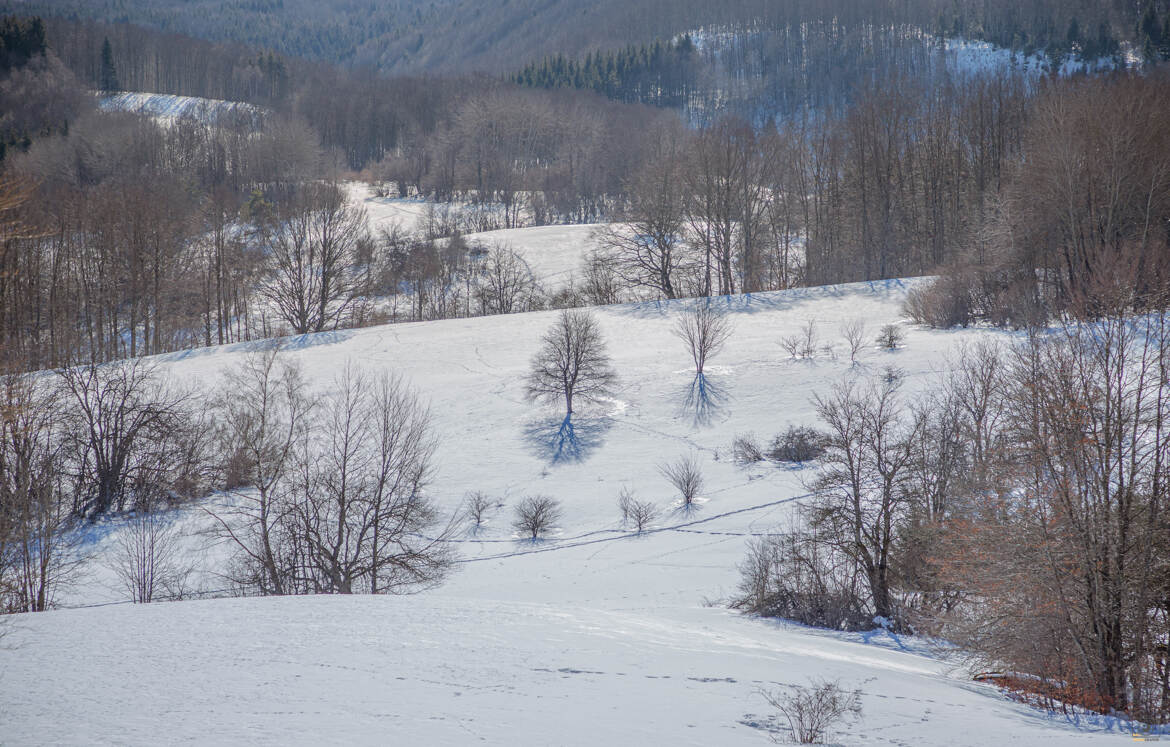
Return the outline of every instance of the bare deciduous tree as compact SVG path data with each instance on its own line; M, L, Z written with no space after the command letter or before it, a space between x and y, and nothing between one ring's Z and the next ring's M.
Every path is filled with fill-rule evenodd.
M297 581L304 591L315 593L354 593L364 587L371 593L391 593L437 585L449 568L448 541L455 523L436 529L440 512L424 491L431 477L434 448L429 411L399 378L388 375L373 380L350 363L339 376L334 390L328 395L311 430L306 431L294 455L298 463L291 487L294 541L302 550L305 563Z
M240 572L234 580L266 594L285 594L291 590L290 551L285 538L290 512L286 476L292 469L294 447L303 437L312 403L300 369L280 356L279 347L250 356L235 369L225 373L225 389L217 404L219 438L225 461L235 462L238 485L232 487L233 503L212 513L217 522L217 532L235 544L241 553Z
M322 331L337 326L354 297L352 290L354 258L363 244L369 241L364 210L349 204L345 193L335 185L310 184L303 187L290 206L271 220L265 231L265 242L272 276L264 291L265 297L274 305L282 319L298 334Z
M840 332L848 347L850 354L850 358L851 364L856 364L858 355L864 347L865 343L866 325L864 318L857 317L842 324L840 328Z
M612 368L596 318L587 311L564 310L542 339L542 347L534 358L526 383L526 396L531 400L553 402L564 399L567 418L573 414L575 401L595 401L610 394L616 381L616 374Z
M704 480L698 460L694 455L688 455L679 458L676 462L659 465L659 471L679 492L684 510L688 510L693 507L695 500L699 497L704 485Z
M869 584L874 615L893 620L897 617L892 592L895 541L908 507L908 497L902 487L911 447L902 401L899 395L900 379L884 379L862 386L850 380L839 383L827 398L816 397L817 410L828 429L827 449L823 455L819 473L813 483L815 499L807 511L810 522L824 541L832 544L854 560L864 572Z
M536 282L528 263L521 254L506 245L501 244L494 247L478 262L478 286L475 291L483 314L506 314L529 310L538 294Z
M36 612L51 608L58 589L70 580L82 560L71 531L75 518L72 514L65 453L60 428L64 398L54 382L26 375L8 374L0 378L0 612Z
M79 489L74 512L93 517L112 510L125 510L129 501L140 496L148 500L171 491L175 485L193 479L192 473L201 466L181 457L182 446L175 439L182 434L191 435L188 397L167 384L150 363L136 359L100 365L92 364L63 369L58 373L65 394L72 402L69 446ZM196 462L198 455L187 454Z
M116 552L111 561L111 567L134 603L151 603L159 593L171 599L185 587L185 580L192 570L192 566L183 562L179 530L158 512L144 509L137 512L118 535Z
M676 324L673 333L682 340L692 356L697 375L703 375L706 362L723 348L733 331L732 324L727 316L711 306L707 300L700 300L690 309L684 312Z
M464 501L464 513L466 520L470 525L470 533L477 534L482 528L490 513L497 507L498 503L484 492L480 491L473 491L466 495Z
M678 151L681 144L673 129L663 133L663 139L655 144L658 152L648 160L637 173L629 186L630 202L622 216L623 222L605 227L596 234L614 269L630 286L646 288L668 299L678 298L678 274L687 264L687 246L683 239L684 217L684 199L681 187L681 162Z
M560 503L551 497L540 495L524 497L516 506L513 527L518 533L534 541L556 526L561 519L562 513Z

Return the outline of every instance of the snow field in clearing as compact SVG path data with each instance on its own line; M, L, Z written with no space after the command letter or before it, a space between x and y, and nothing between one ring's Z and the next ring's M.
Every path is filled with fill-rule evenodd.
M471 233L464 235L468 243L493 247L498 244L504 244L521 254L529 266L535 279L546 292L555 292L567 286L572 275L578 275L583 259L598 243L592 237L600 225L590 224L542 226ZM396 223L407 233L421 233L428 206L440 204L417 198L383 198L375 196L371 187L365 183L350 182L345 185L352 201L367 210L370 228L376 233Z

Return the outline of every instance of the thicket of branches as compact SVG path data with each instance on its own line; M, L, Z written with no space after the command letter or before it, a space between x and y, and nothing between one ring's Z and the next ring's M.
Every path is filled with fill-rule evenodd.
M1045 705L1121 712L1153 724L1170 720L1170 677L1165 652L1170 639L1170 555L1167 481L1170 350L1170 319L1163 311L1136 317L1125 315L1129 289L1113 298L1109 313L1091 322L1069 322L1050 335L1035 335L1005 349L988 342L962 350L948 376L911 402L896 379L842 384L816 403L830 439L795 527L754 544L744 565L741 607L830 627L916 629L953 640L982 667L1010 672L1021 683L1032 677Z

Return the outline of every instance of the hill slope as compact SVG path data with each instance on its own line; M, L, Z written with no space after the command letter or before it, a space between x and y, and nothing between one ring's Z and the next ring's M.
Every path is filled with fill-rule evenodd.
M764 744L773 722L758 689L781 689L821 675L861 689L864 719L840 737L848 744L1066 744L1119 738L1106 724L1071 724L1019 706L931 655L921 642L888 636L839 634L746 617L704 601L726 599L737 584L736 566L751 535L774 530L804 491L805 472L761 464L742 469L728 458L733 435L750 430L767 437L789 425L815 423L810 398L843 377L879 373L892 364L905 370L910 393L945 369L945 355L964 341L1003 333L978 330L943 332L909 329L901 351L865 350L857 367L827 351L810 361L789 360L776 343L815 318L822 342L842 347L837 330L842 321L863 317L873 337L884 322L899 322L901 301L911 280L721 298L735 324L735 336L709 368L715 390L704 411L689 402L690 362L670 331L684 302L616 306L596 310L622 381L615 398L579 417L576 448L558 451L559 414L524 402L521 383L530 357L555 312L390 326L289 339L286 347L316 386L325 388L346 359L371 369L399 370L430 400L439 444L433 496L453 512L467 490L484 490L504 503L479 535L460 537L460 568L439 590L411 597L235 599L62 610L17 618L0 674L1 721L6 743L151 743L159 740L234 743L338 742L424 744ZM88 570L64 603L103 603L125 598L106 567L120 529L115 522L94 533ZM510 525L511 503L534 492L563 501L566 518L553 539L536 544L516 539ZM267 342L162 356L161 363L178 377L213 388L222 369ZM697 455L709 485L696 512L681 512L655 465L687 453ZM616 498L623 485L664 508L651 533L636 537L619 525ZM203 545L195 530L206 519L197 505L181 512L208 588L216 585L226 547Z

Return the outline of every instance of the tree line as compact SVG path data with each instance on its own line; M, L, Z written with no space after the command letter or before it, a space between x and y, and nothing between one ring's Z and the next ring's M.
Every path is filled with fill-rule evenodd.
M424 319L661 297L704 296L923 274L945 267L946 290L916 300L923 321L964 324L977 315L1017 326L1061 308L1096 277L1130 267L1140 295L1164 284L1166 190L1162 114L1167 79L1158 72L1040 81L1009 73L979 76L932 87L913 79L889 79L848 106L760 127L730 116L693 131L667 112L564 90L534 91L498 83L452 97L430 129L407 133L365 173L389 193L436 199L419 235L366 230L360 210L340 188L312 184L338 177L328 142L361 118L321 106L317 120L278 110L211 123L186 120L165 127L130 115L101 112L50 50L9 74L0 91L14 106L7 125L27 140L5 159L10 224L0 259L0 330L11 357L42 368L90 358L105 360L292 332L301 333L403 318ZM505 248L469 246L454 234L546 223L611 221L565 291L542 295L522 257Z

